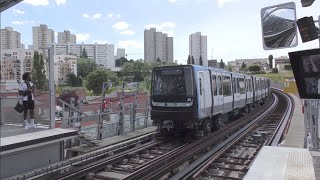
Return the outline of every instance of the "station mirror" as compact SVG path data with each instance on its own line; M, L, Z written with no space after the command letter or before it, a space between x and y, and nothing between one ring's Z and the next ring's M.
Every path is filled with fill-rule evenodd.
M290 2L288 3L280 4L267 7L261 9L261 21L262 31L263 47L265 50L280 49L294 47L298 45L297 27L296 20L296 6L294 2Z

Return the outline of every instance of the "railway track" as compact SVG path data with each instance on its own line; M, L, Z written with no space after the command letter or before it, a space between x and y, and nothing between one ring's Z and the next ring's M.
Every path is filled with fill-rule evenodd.
M89 158L69 164L68 168L56 166L56 171L54 171L44 172L30 179L92 179L98 180L105 179L200 179L209 179L213 177L218 178L240 179L244 176L253 160L261 148L265 145L271 144L281 139L281 133L285 126L278 123L285 120L284 114L288 115L290 99L279 92L274 90L274 94L269 97L264 105L249 114L231 122L219 130L205 137L192 141L181 141L179 138L174 141L160 140L145 140L145 143L139 146L135 145L125 150L114 152L110 154L101 153Z
M110 175L110 167L106 169L96 173L92 175L92 179L98 179L96 180L105 179L166 179L171 177L175 174L179 172L190 164L210 150L210 148L227 138L250 122L253 118L259 116L263 112L262 114L267 115L269 107L274 101L273 97L267 101L265 105L260 108L259 107L259 111L253 112L247 116L241 118L227 125L222 129L208 136L202 138L191 143L187 143L172 151L162 155L152 160L147 163L141 164L135 168L131 168L129 172L117 171L116 174L114 172L112 178ZM122 167L132 167L132 165L126 161L121 162Z
M235 134L222 143L217 146L200 159L192 164L181 172L172 177L171 179L197 179L201 180L222 179L243 179L261 148L266 145L276 145L280 142L283 130L284 130L287 121L292 115L293 106L292 99L288 96L276 90L273 92L277 97L277 102L271 115L263 118L252 124L247 128L240 131Z

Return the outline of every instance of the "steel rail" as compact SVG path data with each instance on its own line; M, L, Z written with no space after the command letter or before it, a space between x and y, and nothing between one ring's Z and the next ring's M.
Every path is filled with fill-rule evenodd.
M209 165L214 161L229 148L235 143L245 136L247 134L255 127L256 127L258 122L269 115L276 107L278 103L278 98L274 95L273 94L274 101L270 107L260 115L236 133L231 136L221 143L220 143L203 156L195 161L181 172L180 172L171 178L171 179L175 180L179 179L189 179L194 174L198 175L197 172L201 172Z
M244 117L245 119L242 118L227 125L221 130L215 132L195 142L175 153L163 158L162 160L149 165L129 175L125 179L159 179L164 175L169 173L173 170L174 172L178 166L184 163L207 150L208 148L222 140L229 136L242 127L250 122L253 118ZM267 112L267 109L271 109L266 105L264 107L253 113L249 115L255 117L261 115L262 112Z
M12 180L31 179L29 180L38 179L46 179L42 177L49 177L50 175L55 176L61 176L61 175L70 173L70 171L74 169L77 164L88 162L96 161L102 158L110 156L118 152L120 152L134 147L138 145L138 144L145 143L151 140L154 135L155 132L151 132L141 136L123 141L118 144L114 144L110 146L106 147L102 147L102 148L94 151L65 160L61 162L58 162L42 168L36 169L27 173L18 175L11 177L6 178L5 180Z
M274 93L278 95L277 105L273 107L273 113L278 114L274 117L265 117L261 119L256 121L252 126L247 129L243 128L243 131L235 134L222 143L219 144L206 154L187 167L182 172L175 175L170 179L195 179L203 172L211 166L228 150L232 147L243 146L242 144L235 145L246 137L250 136L251 131L251 136L256 132L263 129L262 126L269 130L270 130L274 123L278 123L279 125L275 127L272 136L266 138L266 140L254 145L247 145L256 151L249 157L244 158L242 157L230 157L233 159L244 160L240 163L234 161L225 163L229 165L229 168L217 167L219 169L225 173L221 174L210 174L210 177L215 177L225 179L243 179L239 177L228 177L229 173L234 171L238 172L238 176L241 174L245 175L254 159L262 147L273 141L278 142L281 133L279 133L285 129L281 127L283 126L285 127L288 120L292 116L293 107L292 99L288 95L284 94L280 91L273 89ZM286 99L287 106L283 108L283 104L279 104L285 99ZM278 113L282 113L281 119L275 119L280 114ZM230 168L230 167L237 165L242 168ZM245 150L239 155L241 156L246 150Z

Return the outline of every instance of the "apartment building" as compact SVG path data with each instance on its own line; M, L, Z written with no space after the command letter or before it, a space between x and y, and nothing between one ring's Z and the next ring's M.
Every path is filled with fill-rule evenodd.
M147 62L154 62L159 60L162 62L168 63L172 63L173 61L173 39L172 37L168 37L168 35L161 32L157 32L155 28L150 28L149 30L145 30L144 33L144 61Z
M202 58L203 66L208 66L207 51L207 36L201 35L201 32L197 32L190 35L189 36L189 55L194 58L195 64L200 65L200 57Z
M32 72L33 62L33 57L34 51L29 49L19 48L15 48L17 49L10 49L2 50L1 53L1 82L6 85L6 90L15 89L19 88L19 83L22 82L22 77L23 73L28 72Z
M120 59L122 57L126 57L125 50L124 48L117 48L116 58L114 59Z
M3 29L1 29L1 45L0 43L1 48L0 49L12 49L21 48L21 34L19 32L15 31L14 31L12 27L6 27Z
M82 52L85 50L89 59L93 59L98 64L103 66L108 69L116 67L115 66L114 45L112 44L96 44L98 43L92 44L87 44L81 43L83 44L54 44L54 50L56 55L74 55L78 57L80 57Z
M53 30L48 28L48 26L44 24L40 24L40 26L33 27L33 48L34 50L38 50L43 53L45 57L48 57L47 47L55 42L55 37L54 32Z
M73 73L73 74L77 75L77 57L74 55L55 55L54 58L54 79L55 83L63 83L67 81L68 75L69 74Z
M64 32L58 32L58 44L68 44L68 43L72 44L76 44L76 36L75 34L71 34L69 30L64 30Z

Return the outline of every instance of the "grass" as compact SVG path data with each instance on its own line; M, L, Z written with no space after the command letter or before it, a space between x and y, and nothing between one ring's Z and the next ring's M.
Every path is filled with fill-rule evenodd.
M292 71L288 71L290 72L276 73L260 74L253 74L256 76L261 77L265 77L271 79L271 81L278 82L282 82L286 79L284 78L293 78L294 76Z

